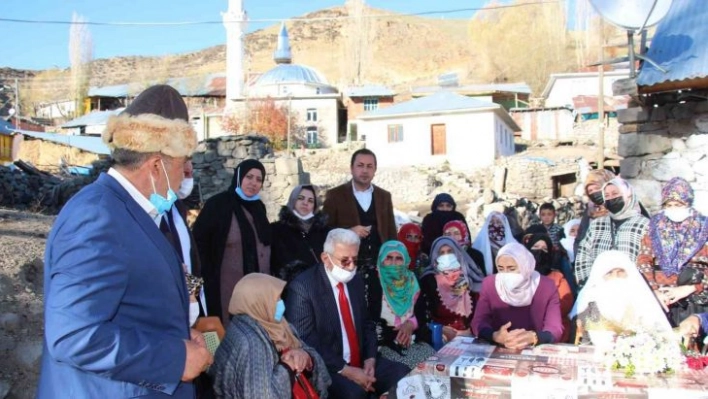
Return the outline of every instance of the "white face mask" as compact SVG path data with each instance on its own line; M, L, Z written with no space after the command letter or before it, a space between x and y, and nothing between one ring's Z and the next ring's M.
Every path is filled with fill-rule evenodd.
M300 219L304 221L306 221L314 217L314 214L311 212L308 214L304 216L300 215L297 211L298 210L294 210L293 213Z
M441 272L447 271L451 271L460 269L460 264L456 257L454 253L449 254L439 255L436 261L436 269Z
M668 208L663 211L666 217L672 221L678 223L682 222L690 216L690 209L687 207L671 207L673 208Z
M194 185L194 179L192 178L184 178L177 193L177 197L180 199L184 199L188 197L191 193L193 189Z
M189 309L189 323L190 327L194 325L196 321L199 316L200 311L199 308L199 304L196 300L195 302L190 302Z
M506 288L507 291L512 292L522 284L524 280L524 278L521 274L517 273L509 273L503 272L505 273L498 273L496 276L497 279L501 281L502 285Z
M356 269L349 271L334 263L334 262L328 253L328 257L333 266L332 271L331 269L331 274L335 281L345 284L352 280L356 273Z

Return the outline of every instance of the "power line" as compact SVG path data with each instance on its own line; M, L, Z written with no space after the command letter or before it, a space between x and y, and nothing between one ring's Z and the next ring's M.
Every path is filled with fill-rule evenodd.
M293 22L312 22L321 21L344 20L358 18L374 19L381 18L395 18L447 14L475 11L486 11L549 4L555 4L564 2L566 0L547 0L541 1L483 7L465 8L442 10L436 10L401 14L393 13L376 15L370 14L360 16L352 15L340 16L318 17L273 18L247 19L250 23L280 22L284 21ZM119 21L115 22L103 21L77 21L55 20L39 20L8 18L0 18L0 22L54 25L79 25L102 26L131 27L154 27L212 25L227 23L237 23L242 22L237 20L233 21L212 20L196 21L154 22L137 22Z

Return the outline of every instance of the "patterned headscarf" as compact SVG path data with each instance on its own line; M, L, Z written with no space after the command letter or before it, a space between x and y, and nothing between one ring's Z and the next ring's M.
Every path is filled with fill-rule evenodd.
M624 220L641 214L641 209L636 195L632 186L625 180L619 177L615 177L604 185L602 188L603 194L603 199L606 200L605 189L608 185L614 185L619 189L625 204L623 209L619 213L615 214L610 213L610 218L617 220Z
M417 295L420 290L416 276L409 270L407 265L411 262L407 249L402 242L391 240L384 243L379 252L377 268L379 273L380 281L383 290L385 302L389 305L394 314L400 318L412 312ZM394 265L384 266L385 257L394 252L400 253L404 257L404 262L401 266Z
M665 275L670 276L678 274L682 268L708 241L708 219L691 207L689 217L680 223L672 222L662 211L652 217L649 224L649 235L655 257ZM670 180L662 189L662 204L672 200L678 201L689 207L693 204L694 192L690 185L686 180L677 177Z
M471 244L469 231L468 230L466 224L461 221L455 220L456 221L451 221L445 224L443 228L443 234L450 228L455 228L459 230L462 237L462 239L456 243L462 248L468 248Z
M535 269L535 260L533 255L528 251L524 245L515 242L506 245L502 247L496 257L497 261L501 257L508 256L514 259L517 265L519 272L523 277L523 281L519 286L512 290L508 290L499 277L499 274L495 275L495 286L497 293L502 301L511 306L517 307L528 306L532 301L539 284L541 276Z
M589 172L584 184L586 195L587 193L587 187L594 184L601 188L608 182L616 177L615 174L610 171L603 169L594 169Z
M410 258L410 262L408 264L409 269L412 270L415 268L416 261L422 240L422 231L419 225L412 223L407 223L402 225L397 235L398 241L402 242L405 246L408 252ZM418 242L413 242L408 240L407 236L411 234L416 234L419 238Z
M487 276L492 275L494 268L494 260L492 254L492 246L499 248L509 243L517 242L514 238L507 217L503 214L492 210L487 217L484 224L479 231L472 246L483 254ZM493 225L492 220L495 218L502 222L502 228ZM489 236L495 236L495 239L501 239L501 241L495 241Z
M431 259L431 264L421 276L434 275L437 283L438 294L444 306L449 310L457 314L464 316L471 316L473 308L469 292L479 292L481 289L481 283L484 277L479 269L466 252L463 252L452 238L443 236L434 241L430 255ZM437 259L443 246L447 246L451 247L457 259L461 266L461 271L460 278L452 286L447 283L443 277L443 272L439 271L437 267Z

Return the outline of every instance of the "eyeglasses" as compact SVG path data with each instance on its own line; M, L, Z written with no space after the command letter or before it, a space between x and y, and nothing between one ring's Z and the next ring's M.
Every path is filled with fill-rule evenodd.
M356 265L358 258L356 257L349 257L337 258L333 256L330 257L335 260L343 267L347 267L353 264Z

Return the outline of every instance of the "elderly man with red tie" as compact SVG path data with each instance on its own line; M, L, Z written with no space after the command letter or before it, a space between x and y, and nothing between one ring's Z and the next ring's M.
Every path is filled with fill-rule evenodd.
M368 313L364 292L364 282L356 273L356 264L360 238L349 229L334 229L328 234L321 257L323 264L305 271L289 284L286 293L286 317L295 328L306 343L316 349L325 361L332 378L329 396L344 399L354 399L367 398L373 394L380 395L392 387L410 371L406 366L377 356L377 340L375 326Z

